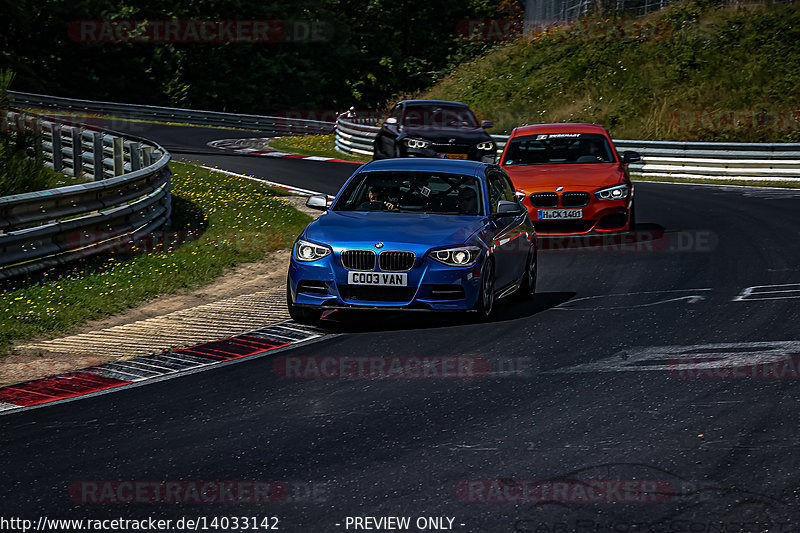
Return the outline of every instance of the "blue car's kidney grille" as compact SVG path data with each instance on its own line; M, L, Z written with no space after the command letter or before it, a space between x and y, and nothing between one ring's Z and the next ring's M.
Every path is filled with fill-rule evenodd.
M375 270L376 260L376 253L371 250L346 250L341 253L341 259L344 267L349 270L370 271Z
M379 254L379 266L382 271L391 272L401 272L410 270L414 264L416 256L413 252L405 251L384 251Z

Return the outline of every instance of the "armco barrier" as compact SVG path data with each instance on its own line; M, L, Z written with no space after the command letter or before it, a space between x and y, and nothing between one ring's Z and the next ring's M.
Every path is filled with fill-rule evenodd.
M722 143L622 140L613 140L619 153L628 150L638 151L642 156L642 161L629 165L632 177L668 179L707 179L725 181L800 181L800 143ZM374 119L338 118L336 125L335 145L338 151L349 154L372 155L372 143L380 128ZM504 135L492 135L500 155L509 137Z
M334 123L330 122L271 116L234 114L220 112L106 102L75 99L28 93L8 91L13 106L17 108L31 108L56 114L63 113L94 113L110 117L133 120L143 120L171 122L210 126L250 129L277 135L298 135L322 133L328 134L333 132Z
M30 272L105 251L121 242L141 237L165 224L169 219L171 210L169 154L157 144L143 139L111 132L86 130L79 126L68 126L43 119L39 116L13 111L3 112L2 128L9 132L29 131L36 139L37 156L54 169L74 175L84 175L93 181L59 188L15 195L0 198L0 280Z

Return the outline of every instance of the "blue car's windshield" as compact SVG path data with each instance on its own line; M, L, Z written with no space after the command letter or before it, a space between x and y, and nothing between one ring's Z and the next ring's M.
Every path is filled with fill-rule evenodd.
M614 162L614 156L607 140L603 135L592 133L552 133L550 134L537 134L518 137L511 140L503 161L503 166L566 164L605 163Z
M483 214L480 183L477 177L446 173L415 171L377 171L358 174L349 184L332 207L333 211L372 211L407 212L477 216Z

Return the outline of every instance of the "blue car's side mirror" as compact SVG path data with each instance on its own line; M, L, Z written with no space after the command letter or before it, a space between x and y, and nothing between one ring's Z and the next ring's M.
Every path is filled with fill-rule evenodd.
M517 202L510 201L504 200L499 200L497 207L497 212L493 215L497 217L518 216L522 214L524 208Z
M327 196L323 194L316 194L309 197L306 202L306 206L310 208L323 211L327 211Z

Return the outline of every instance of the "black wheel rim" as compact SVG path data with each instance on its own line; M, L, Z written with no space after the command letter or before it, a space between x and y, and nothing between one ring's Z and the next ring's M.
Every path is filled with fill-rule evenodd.
M535 257L531 256L528 267L527 272L528 277L527 282L527 286L529 294L531 295L535 294L536 287L537 269L537 263Z
M491 263L487 263L486 271L484 275L482 286L482 290L483 312L484 316L490 316L493 306L494 299L493 278L493 270Z

